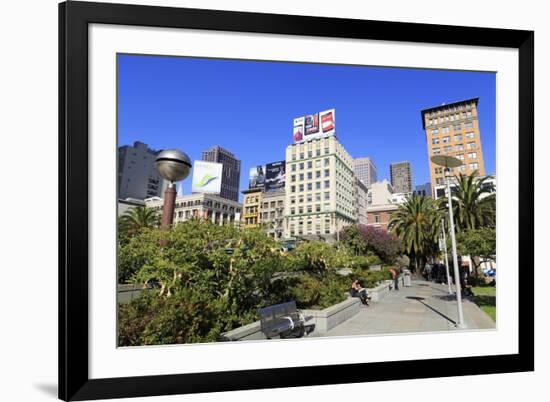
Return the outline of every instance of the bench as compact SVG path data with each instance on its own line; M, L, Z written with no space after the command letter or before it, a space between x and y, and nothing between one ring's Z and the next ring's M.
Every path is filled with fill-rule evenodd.
M278 336L282 339L294 337L301 337L312 332L315 325L306 323L313 317L306 317L298 310L294 301L291 301L259 309L258 313L260 317L261 330L267 339L271 339Z

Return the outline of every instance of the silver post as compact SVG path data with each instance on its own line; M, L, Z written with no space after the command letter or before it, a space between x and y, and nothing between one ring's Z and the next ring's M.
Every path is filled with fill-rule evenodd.
M450 169L445 167L445 171L446 181L448 202L449 212L449 221L451 236L452 253L453 255L454 271L456 294L458 313L458 323L455 325L459 328L463 328L465 327L464 323L461 292L460 277L456 247L456 243L454 227L454 221L452 207L452 200L450 182Z
M447 248L446 243L446 239L445 228L444 219L443 217L441 221L442 223L442 227L443 239L445 258L446 274L447 278L448 290L449 294L452 294L452 288L451 290L450 280L449 265Z

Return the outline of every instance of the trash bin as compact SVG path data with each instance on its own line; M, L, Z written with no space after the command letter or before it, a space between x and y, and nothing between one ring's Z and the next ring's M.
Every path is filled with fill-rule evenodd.
M411 271L408 269L403 269L403 286L406 287L410 287L411 285Z

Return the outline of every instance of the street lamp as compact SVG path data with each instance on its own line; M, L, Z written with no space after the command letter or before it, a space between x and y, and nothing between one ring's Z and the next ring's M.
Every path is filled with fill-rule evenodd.
M454 222L452 206L452 200L450 184L451 169L462 165L462 161L454 157L446 155L435 155L430 158L433 163L444 168L448 201L449 224L450 228L453 259L456 294L458 314L458 323L455 325L459 328L463 328L465 327L463 315L461 291L460 281L460 277L456 247L456 241L454 227Z
M157 171L162 177L170 182L164 193L164 202L163 213L161 221L161 228L166 229L172 225L175 206L176 192L176 188L175 183L186 178L189 174L191 169L191 162L189 157L184 153L175 149L168 149L170 150L165 150L158 154L155 163Z
M444 221L443 217L441 221L442 225L443 245L445 257L446 274L447 278L448 290L449 294L453 294L452 293L450 282L449 265L447 247L446 242L446 240L445 227Z

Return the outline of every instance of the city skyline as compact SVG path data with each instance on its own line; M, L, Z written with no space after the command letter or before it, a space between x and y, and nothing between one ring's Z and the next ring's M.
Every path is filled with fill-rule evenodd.
M331 108L336 108L336 128L338 139L354 158L369 156L378 168L378 181L389 177L390 162L408 160L413 168L413 186L429 181L429 167L427 161L426 141L419 112L423 109L472 97L479 97L480 127L487 173L495 173L495 75L490 73L330 65L147 56L119 55L119 119L118 123L119 145L128 145L140 140L154 149L179 148L188 154L192 160L201 160L202 151L215 145L223 146L242 161L239 191L248 188L248 174L250 167L284 159L285 147L292 143L292 121L296 117ZM183 194L190 194L190 182L183 181Z

